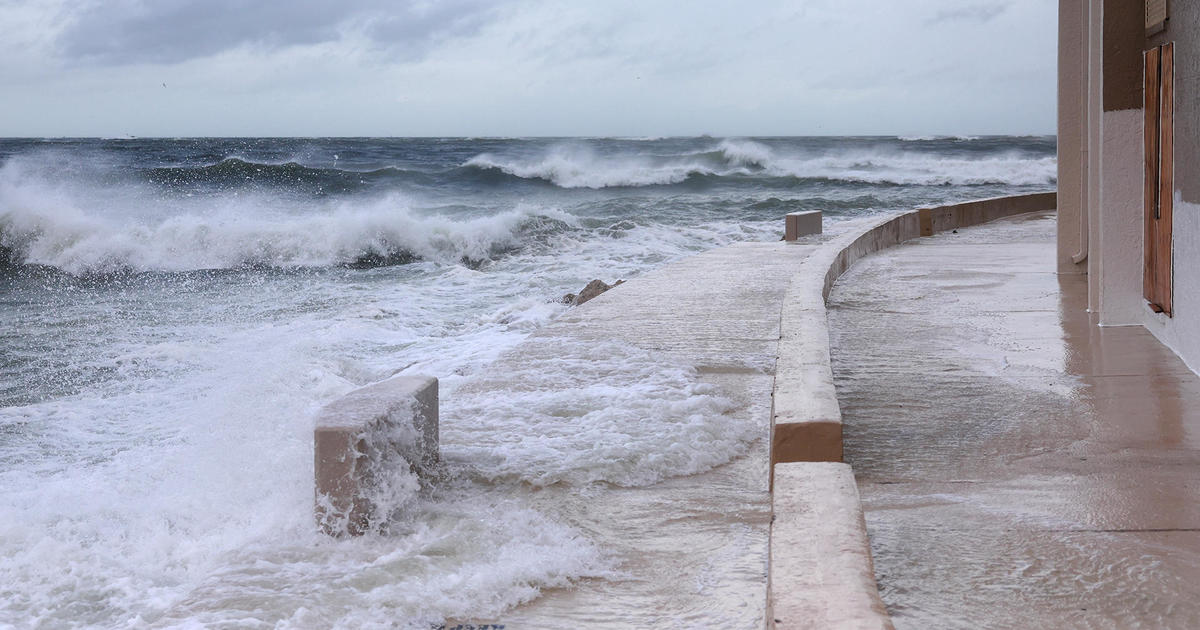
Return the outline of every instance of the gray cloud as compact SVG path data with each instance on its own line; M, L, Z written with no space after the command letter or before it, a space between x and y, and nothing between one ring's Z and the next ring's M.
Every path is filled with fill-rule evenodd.
M231 0L0 0L0 85L0 135L617 135L726 134L1043 132L1054 129L1054 60L1056 4L1047 0L859 0L852 9L831 0L754 0L747 4L706 0Z
M316 44L339 39L347 28L355 28L382 48L402 58L414 58L448 37L471 34L483 24L495 7L481 0L441 0L432 3L413 0L292 0L286 3L255 0L155 0L151 2L128 1L98 3L76 14L74 22L59 35L59 52L69 60L113 64L146 63L175 63L211 55L242 46L273 48Z
M983 23L988 22L1007 11L1011 3L991 3L944 10L939 12L927 21L927 24L934 24L957 21L973 21Z

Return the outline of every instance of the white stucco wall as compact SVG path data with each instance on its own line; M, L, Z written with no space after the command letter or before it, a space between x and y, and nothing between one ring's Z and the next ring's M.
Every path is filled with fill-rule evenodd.
M1200 204L1189 203L1182 200L1180 193L1176 191L1174 196L1173 215L1173 317L1155 313L1147 306L1143 306L1141 323L1163 343L1183 359L1192 371L1200 371L1200 293Z
M1101 162L1103 176L1100 186L1099 223L1099 247L1103 253L1099 261L1099 296L1100 326L1138 325L1143 324L1145 307L1142 295L1143 265L1143 110L1104 111L1102 119Z

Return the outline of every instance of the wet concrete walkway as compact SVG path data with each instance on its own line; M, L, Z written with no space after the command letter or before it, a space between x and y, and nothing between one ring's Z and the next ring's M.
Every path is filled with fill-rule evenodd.
M828 301L833 365L845 426L845 459L854 469L863 501L881 594L899 628L1200 628L1200 379L1141 327L1098 328L1088 324L1085 277L1055 275L1054 217L1044 213L920 239L864 259L840 279Z
M509 471L494 482L513 485L505 491L558 522L570 525L613 559L613 574L606 579L578 580L568 588L547 589L528 604L507 611L495 621L509 628L763 628L765 618L770 496L768 489L770 401L780 330L780 312L789 278L825 237L811 237L804 243L743 243L708 251L647 273L571 310L536 332L446 399L446 404L470 409L443 415L442 440L457 452L471 444L472 460L484 462L489 470ZM519 397L510 411L495 402ZM557 453L552 460L527 454Z

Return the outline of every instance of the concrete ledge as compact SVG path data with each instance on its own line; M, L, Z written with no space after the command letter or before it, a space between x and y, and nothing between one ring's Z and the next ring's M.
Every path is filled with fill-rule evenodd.
M848 465L836 463L792 463L776 465L776 489L772 496L774 516L770 536L770 613L768 627L789 630L892 629L893 625L878 594L867 534L854 477Z
M1057 203L1056 193L1039 193L1035 194L990 199L945 206L922 208L918 210L921 236L929 236L938 232L976 225L1017 214L1054 209Z
M436 464L438 457L438 384L436 378L425 376L398 376L354 391L322 408L318 415L314 432L315 511L318 524L325 533L336 536L363 534L386 517L381 501L397 471L427 475Z
M785 216L785 241L794 241L803 236L822 233L822 211L811 211L790 213Z

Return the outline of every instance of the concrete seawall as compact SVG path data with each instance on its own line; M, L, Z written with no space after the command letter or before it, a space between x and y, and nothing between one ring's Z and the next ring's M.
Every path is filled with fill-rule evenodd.
M1055 192L989 199L916 210L858 226L825 243L802 262L790 281L781 311L779 351L772 400L771 470L773 520L768 578L768 628L893 628L877 589L858 495L849 466L832 470L829 463L842 461L842 418L832 375L825 301L835 281L856 261L872 253L915 238L1031 212L1053 210L1057 204Z

